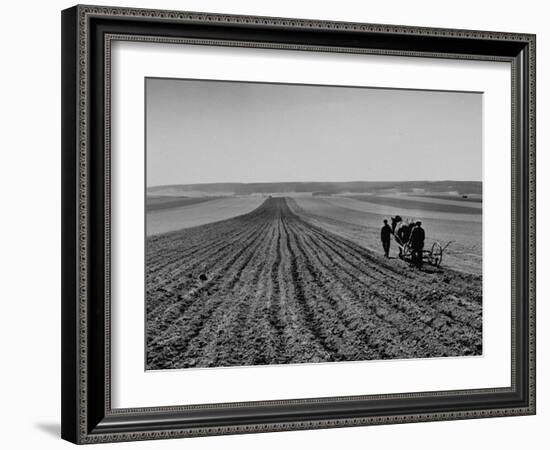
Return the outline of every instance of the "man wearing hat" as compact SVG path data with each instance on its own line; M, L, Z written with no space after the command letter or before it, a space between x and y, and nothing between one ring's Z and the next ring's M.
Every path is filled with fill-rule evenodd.
M388 220L384 219L384 224L382 228L381 229L381 239L383 247L385 258L389 257L390 242L392 231L392 229L388 223Z

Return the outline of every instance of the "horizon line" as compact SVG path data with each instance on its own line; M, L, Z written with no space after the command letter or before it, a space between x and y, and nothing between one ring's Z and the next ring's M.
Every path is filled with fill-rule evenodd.
M449 179L427 180L423 179L421 180L361 180L339 181L274 181L242 182L231 181L211 182L185 183L175 183L147 186L147 189L154 188L176 186L188 186L193 185L197 186L204 185L229 184L249 185L260 184L299 184L322 183L328 183L332 184L341 183L423 183L429 183L454 182L463 183L483 183L483 180L467 180Z

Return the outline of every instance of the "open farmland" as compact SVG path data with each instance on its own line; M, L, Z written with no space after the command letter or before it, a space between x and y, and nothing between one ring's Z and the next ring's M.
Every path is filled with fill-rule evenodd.
M169 209L197 204L217 199L217 197L187 197L165 196L148 196L147 199L146 208L147 212L159 211Z
M463 214L480 214L480 208L475 205L471 206L466 203L460 204L443 200L437 201L433 201L438 199L432 199L432 201L422 199L401 196L358 195L350 196L352 199L380 205L385 205L390 207L410 209L424 211Z
M147 225L146 232L148 236L164 233L223 220L250 212L256 208L262 203L263 199L257 196L233 197L196 197L182 198L165 196L162 200L148 201L146 220Z
M482 277L447 268L418 270L397 259L387 260L342 234L342 228L333 224L335 233L326 228L332 219L308 211L298 198L269 198L251 212L228 219L148 237L146 267L146 369L163 369L384 359L479 355L482 349Z
M477 203L481 203L482 199L481 194L472 194L474 195L464 197L456 195L445 195L427 194L418 197L424 200L431 198L438 200L447 200L461 202Z

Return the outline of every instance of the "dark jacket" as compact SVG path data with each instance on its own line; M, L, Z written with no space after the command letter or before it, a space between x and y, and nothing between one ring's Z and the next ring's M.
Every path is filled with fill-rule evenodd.
M390 240L391 234L392 234L392 230L390 226L387 224L386 224L382 227L381 232L381 239L382 241L386 241Z
M423 228L419 226L417 226L413 228L410 239L412 247L423 247L424 245L425 236L425 232Z

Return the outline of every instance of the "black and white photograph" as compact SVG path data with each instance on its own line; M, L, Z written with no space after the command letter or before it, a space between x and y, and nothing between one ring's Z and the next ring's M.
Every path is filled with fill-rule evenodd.
M151 370L427 358L482 356L482 243L483 179L482 92L469 92L185 79L145 78L146 199L145 274L146 312L146 370Z

